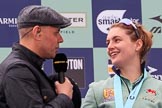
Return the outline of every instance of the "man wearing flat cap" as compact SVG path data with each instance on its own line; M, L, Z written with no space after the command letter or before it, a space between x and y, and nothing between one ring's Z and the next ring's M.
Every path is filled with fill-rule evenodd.
M11 53L8 56L0 65L0 108L80 108L80 92L77 85L69 78L65 77L65 82L61 84L56 80L52 80L48 78L42 69L43 62L47 59L53 59L58 51L59 47L59 44L63 42L63 39L59 32L60 32L60 29L70 26L71 24L70 20L64 17L54 10L49 7L37 5L30 5L32 6L27 6L21 10L18 16L17 23L18 30L19 36L19 42L17 42L13 45ZM77 90L78 100L77 106L73 99L75 90Z

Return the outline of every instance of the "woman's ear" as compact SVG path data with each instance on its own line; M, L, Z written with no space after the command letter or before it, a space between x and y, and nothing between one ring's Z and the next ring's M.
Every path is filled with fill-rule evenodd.
M143 41L140 39L139 38L136 42L136 51L140 51L143 45Z

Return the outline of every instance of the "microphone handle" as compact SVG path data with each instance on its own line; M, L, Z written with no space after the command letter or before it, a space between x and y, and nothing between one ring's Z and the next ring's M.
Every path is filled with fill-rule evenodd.
M65 76L64 72L59 72L58 75L59 84L60 82L61 84L65 82Z

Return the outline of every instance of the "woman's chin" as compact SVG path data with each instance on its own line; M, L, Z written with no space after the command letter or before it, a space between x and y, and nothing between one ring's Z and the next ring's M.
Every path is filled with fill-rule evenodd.
M120 65L118 64L120 63L116 60L112 60L112 64L116 66Z

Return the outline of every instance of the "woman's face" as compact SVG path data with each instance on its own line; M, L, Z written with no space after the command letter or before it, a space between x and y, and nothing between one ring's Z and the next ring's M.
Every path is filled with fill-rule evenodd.
M113 65L119 66L119 67L124 65L128 65L132 62L131 61L137 58L137 46L136 42L131 41L131 40L130 36L126 34L126 30L119 27L114 27L112 28L111 28L107 36L106 42L107 44L107 52L111 60Z

